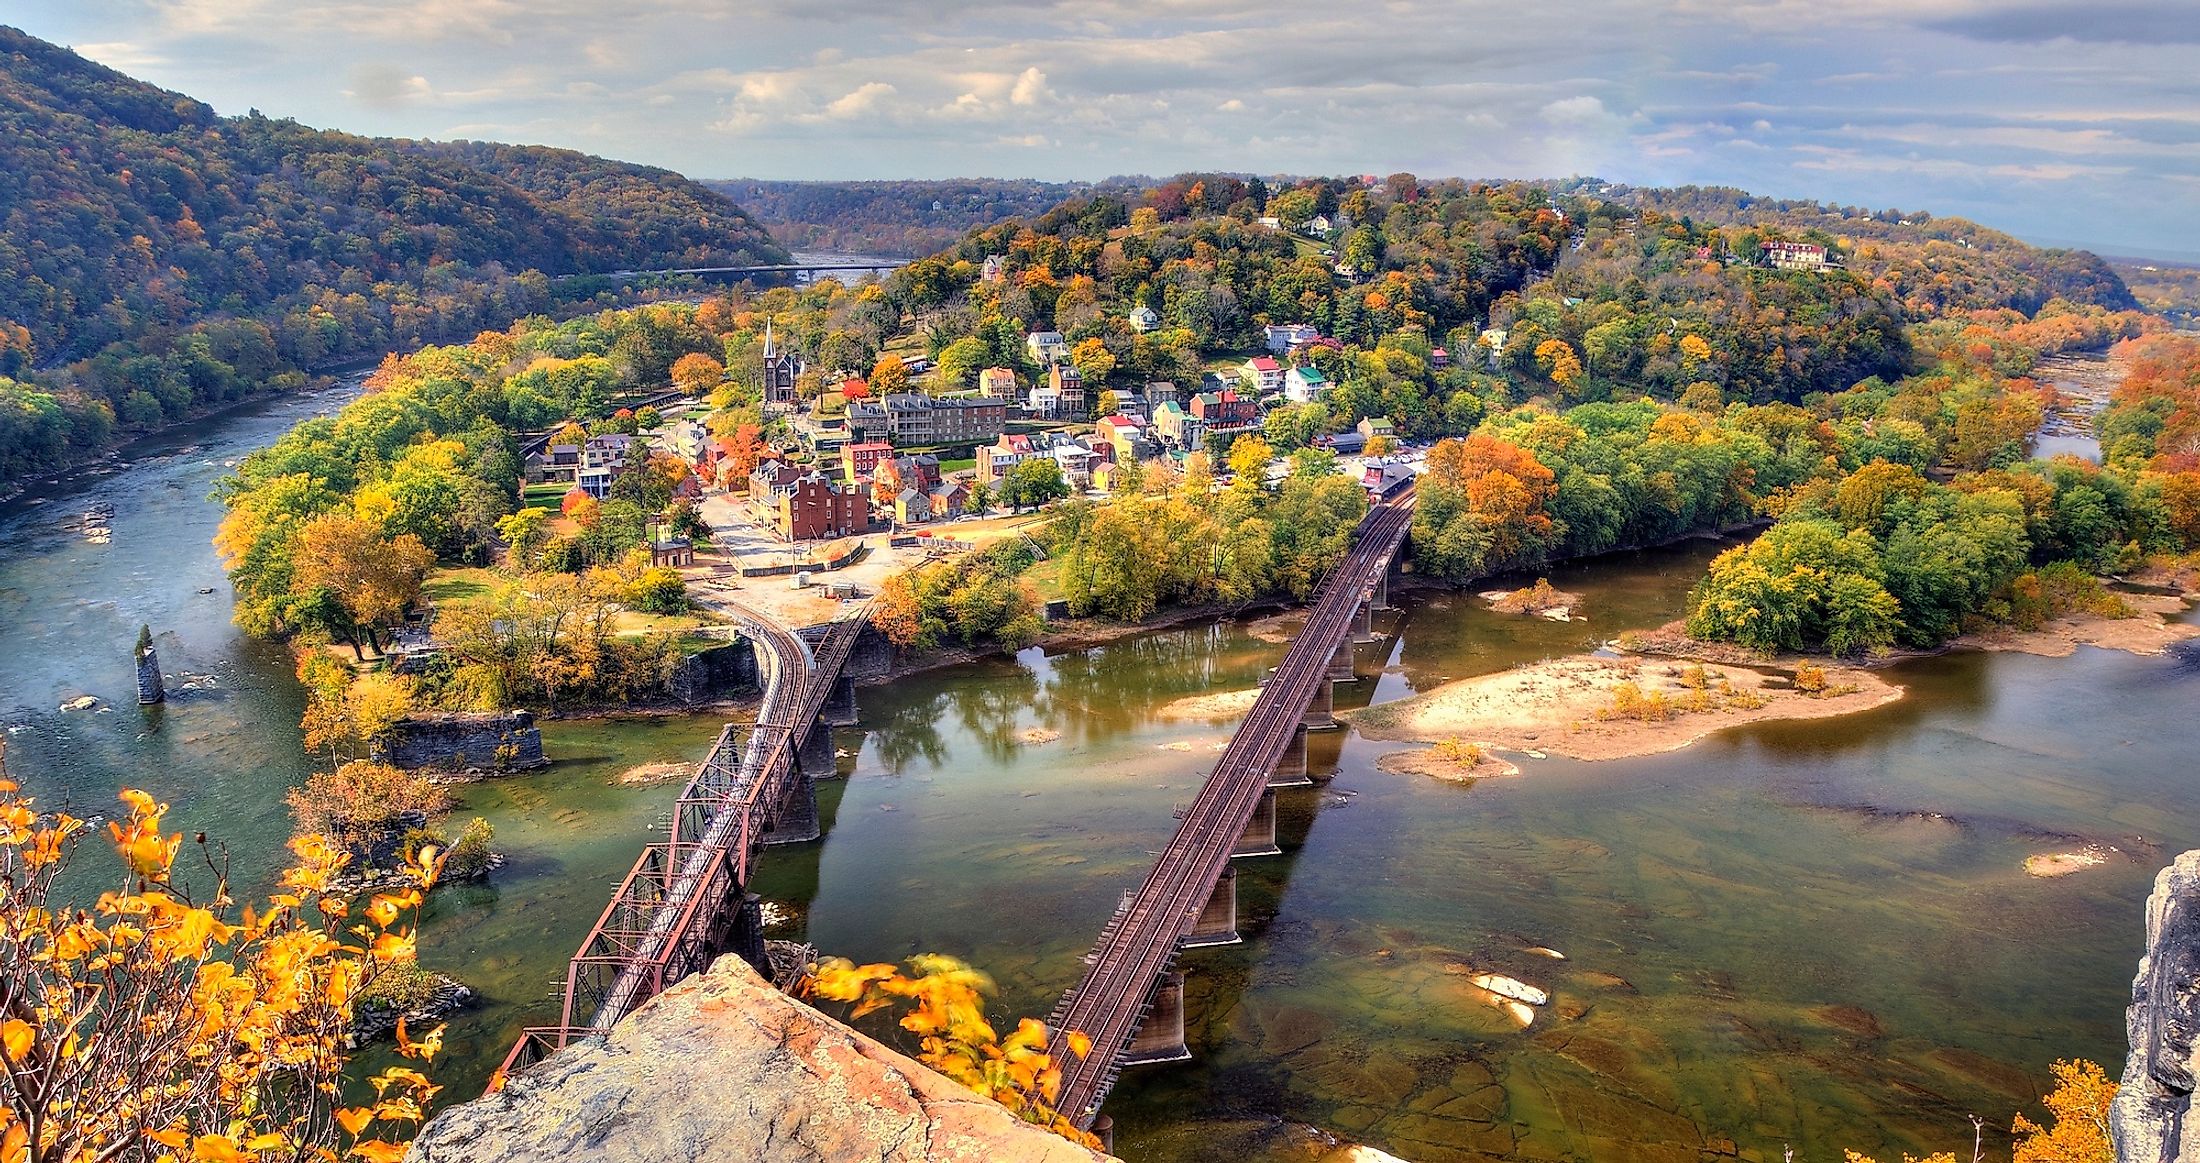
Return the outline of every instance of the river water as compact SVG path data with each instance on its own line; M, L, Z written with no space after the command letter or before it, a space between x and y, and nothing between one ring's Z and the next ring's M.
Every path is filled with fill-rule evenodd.
M1602 763L1526 759L1524 777L1464 787L1377 770L1384 746L1341 732L1316 737L1311 758L1326 785L1281 793L1282 857L1240 861L1241 946L1186 955L1193 1064L1129 1072L1110 1106L1129 1160L1289 1159L1309 1125L1426 1163L1465 1159L1689 1159L1718 1139L1762 1159L1956 1147L1977 1112L1993 1131L2046 1088L2050 1061L2086 1055L2116 1071L2146 887L2165 855L2200 842L2200 812L2188 790L2199 667L2084 648L2067 660L1962 652L1894 667L1907 699L1850 719L1738 728L1671 755ZM758 890L797 915L787 933L860 960L951 952L995 974L1003 1013L1043 1015L1077 976L1090 941L1170 833L1231 725L1163 719L1172 698L1249 687L1285 650L1275 633L1232 623L1153 633L1093 649L990 660L863 692L862 727L839 735L853 775L821 790L825 840L767 854ZM119 784L143 785L178 806L171 823L228 841L242 878L265 877L288 823L279 794L309 770L294 728L301 704L285 653L238 635L209 541L220 510L205 497L225 464L345 395L267 403L135 450L118 472L54 486L49 504L0 510L0 721L15 774L43 799L101 811ZM485 1003L454 1023L441 1073L456 1095L471 1094L522 1025L552 1021L564 962L671 801L672 789L619 787L616 773L650 759L699 757L719 721L682 718L546 724L548 770L459 789L462 813L489 817L511 862L489 885L438 892L424 928L424 960L480 989ZM1555 570L1555 584L1586 595L1587 622L1498 617L1466 595L1414 594L1382 622L1344 706L1579 649L1674 616L1716 544L1700 543ZM1469 996L1457 968L1471 961L1552 989L1552 1010L1525 1031ZM129 648L141 621L153 626L166 670L212 679L151 712L131 706ZM2057 881L2026 878L2022 858L2091 842L2118 848L2107 864ZM114 544L94 547L57 524L98 499L116 504ZM56 709L78 693L120 701L99 712Z

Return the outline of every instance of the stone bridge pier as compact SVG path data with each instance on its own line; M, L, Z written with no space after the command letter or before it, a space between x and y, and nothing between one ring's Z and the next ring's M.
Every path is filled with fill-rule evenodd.
M1172 970L1160 979L1148 1004L1144 1019L1120 1060L1123 1066L1158 1064L1188 1061L1192 1058L1186 1041L1183 986L1184 973Z

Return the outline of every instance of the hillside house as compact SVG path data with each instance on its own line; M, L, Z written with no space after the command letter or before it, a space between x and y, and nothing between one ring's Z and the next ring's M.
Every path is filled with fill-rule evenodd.
M1141 333L1154 331L1161 326L1161 319L1157 312L1146 306L1141 305L1128 312L1128 321L1134 330Z
M1248 360L1240 369L1241 381L1247 390L1256 395L1268 395L1281 392L1286 374L1282 365L1273 357L1264 355Z
M1126 463L1139 459L1147 444L1145 425L1133 418L1118 414L1101 419L1097 430L1099 436L1113 446L1115 460Z
M1027 398L1027 410L1036 417L1049 420L1073 420L1085 417L1087 405L1085 387L1080 373L1072 365L1056 364L1049 369L1047 381L1033 387Z
M692 542L685 537L666 537L652 541L650 545L651 566L662 568L685 568L694 565L694 552Z
M1392 421L1384 417L1366 417L1357 426L1357 430L1364 439L1371 440L1380 437L1396 439L1396 428Z
M1012 369L997 367L993 367L982 370L978 378L978 390L981 394L1001 397L1005 400L1012 399L1018 394L1016 375Z
M885 442L897 447L943 444L974 444L996 438L1006 427L1008 401L1003 397L972 394L932 397L919 393L894 393L878 400L855 400L848 404L846 423L851 439L866 443Z
M1155 409L1165 403L1179 400L1180 396L1177 386L1171 381L1149 381L1143 385L1142 392L1149 409Z
M1284 379L1283 395L1290 401L1300 404L1318 402L1328 395L1333 386L1318 368L1309 365L1289 370Z
M1814 244L1786 241L1769 241L1762 244L1762 249L1766 262L1773 267L1786 270L1819 271L1827 267L1827 253L1825 247Z
M1172 399L1154 406L1151 427L1153 434L1167 444L1180 449L1197 448L1204 431L1204 426L1191 419L1183 406ZM1187 425L1192 426L1192 431L1187 435Z
M1270 325L1265 328L1265 341L1267 349L1275 355L1284 355L1294 347L1320 339L1320 330L1308 324L1285 324L1281 325Z
M1068 359L1069 347L1067 341L1061 333L1053 331L1028 333L1026 341L1027 352L1033 360L1043 366Z
M1481 331L1478 337L1477 346L1486 350L1486 357L1489 368L1494 371L1501 369L1503 352L1509 336L1508 329L1493 327Z

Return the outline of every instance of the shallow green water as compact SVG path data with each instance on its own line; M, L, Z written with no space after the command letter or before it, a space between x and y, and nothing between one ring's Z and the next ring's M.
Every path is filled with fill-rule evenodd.
M1194 1064L1128 1074L1110 1106L1130 1160L1284 1159L1303 1124L1374 1143L1410 1159L1693 1159L1702 1142L1728 1137L1759 1158L1957 1146L1976 1111L1995 1127L2044 1086L2047 1063L2070 1054L2121 1065L2121 1011L2140 938L2139 906L2160 856L2200 841L2200 815L2189 789L2193 666L2087 650L2068 660L1960 653L1895 669L1911 698L1861 717L1730 730L1678 754L1601 764L1529 760L1528 777L1465 788L1376 770L1380 746L1341 732L1316 738L1311 760L1337 773L1326 787L1283 793L1281 857L1240 862L1241 947L1188 954ZM1251 686L1285 647L1228 624L1160 633L1050 658L1035 650L864 691L862 729L840 733L853 775L822 790L826 840L769 854L757 889L799 914L791 934L863 960L945 951L987 967L1001 984L1001 1013L1046 1013L1102 924L1166 839L1230 725L1160 719L1172 698ZM173 824L226 838L248 880L289 830L279 793L305 775L287 657L237 635L208 541L219 512L203 498L222 466L340 395L232 416L0 516L0 719L16 774L43 798L101 810L119 783L145 785L178 806ZM614 777L633 763L701 755L717 718L546 724L549 770L461 789L462 812L489 817L510 860L491 885L437 893L425 928L426 960L481 990L485 1004L453 1024L443 1077L469 1094L523 1025L552 1021L564 962L670 804L671 787L621 788ZM1714 545L1704 544L1559 570L1556 584L1588 594L1588 623L1491 616L1468 595L1417 595L1361 653L1362 681L1339 694L1345 706L1577 649L1674 616ZM1470 960L1551 987L1556 1010L1525 1032L1469 997L1453 967ZM141 620L154 625L166 668L216 680L149 713L129 705L129 645ZM2091 840L2142 854L2056 882L2023 877L2021 858ZM53 526L95 498L117 503L115 545L92 547ZM125 701L104 714L54 709L79 691ZM1523 951L1538 944L1566 952L1559 963Z
M2183 728L2200 676L2179 662L2084 650L2069 660L1962 653L1896 668L1910 698L1862 717L1731 730L1678 754L1618 762L1527 761L1528 777L1467 788L1378 771L1373 760L1391 746L1331 735L1313 754L1337 769L1327 787L1283 794L1283 857L1239 862L1243 947L1187 954L1194 1064L1130 1072L1110 1105L1127 1159L1288 1158L1302 1122L1425 1161L1474 1158L1683 1159L1721 1138L1763 1158L1957 1146L1976 1111L1995 1128L2044 1090L2049 1062L2078 1054L2120 1068L2122 1010L2140 939L2139 908L2158 857L2200 839ZM1228 727L1156 721L1153 709L1183 693L1248 686L1284 649L1229 627L1164 633L1051 660L1040 654L937 674L920 688L865 692L866 741L820 854L807 934L822 949L865 959L952 950L996 974L1006 1011L1043 1014L1077 975L1092 936L1165 839ZM1465 596L1411 600L1384 642L1361 648L1376 698L1557 653L1672 615L1711 546L1562 570L1557 583L1590 596L1587 626L1488 615ZM1470 998L1456 967L1470 961L1553 989L1554 1010L1527 1032ZM2091 840L2138 854L2057 882L2023 876L2022 858ZM1014 744L1032 726L1061 732L1056 743ZM1541 944L1567 953L1561 963L1525 951Z

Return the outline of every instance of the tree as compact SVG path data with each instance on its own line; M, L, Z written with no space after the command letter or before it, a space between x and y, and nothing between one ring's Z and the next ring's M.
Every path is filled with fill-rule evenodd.
M497 521L497 531L510 548L510 564L524 570L531 570L541 550L550 538L549 517L547 510L532 507L519 510Z
M434 563L434 555L411 533L385 540L371 522L334 513L315 518L300 530L295 557L296 589L301 595L317 589L330 593L349 619L342 630L357 652L359 634L380 653L376 628L394 623L419 595L426 572Z
M1239 436L1231 443L1226 462L1234 478L1234 483L1240 487L1258 489L1264 486L1268 466L1274 458L1273 449L1264 438L1248 434Z
M1366 441L1363 451L1368 457L1380 457L1392 455L1396 450L1396 438L1386 435L1375 435Z
M828 959L804 982L803 993L852 1005L850 1020L906 1003L910 1010L899 1019L899 1026L920 1038L917 1057L936 1071L1007 1108L1017 1118L1043 1127L1068 1140L1097 1149L1099 1138L1084 1132L1052 1106L1061 1086L1061 1068L1045 1051L1048 1029L1036 1019L1022 1018L1013 1034L1003 1040L984 1017L982 994L993 990L991 980L960 962L935 954L910 959L911 975L890 964L855 965L843 959ZM1080 1059L1090 1052L1090 1038L1073 1030L1065 1038L1066 1046Z
M1037 508L1048 502L1068 497L1070 491L1057 460L1047 457L1026 460L1012 467L999 483L997 497L1000 502L1009 506L1013 512L1020 512L1027 507Z
M907 365L899 355L886 354L880 357L872 369L868 381L870 393L879 397L910 391L910 377Z
M957 387L967 387L975 381L978 375L989 363L991 353L987 342L976 337L966 336L950 343L941 349L937 357L939 376L944 383Z
M1105 384L1117 367L1117 359L1101 339L1094 337L1079 342L1071 350L1070 361L1088 385L1095 387Z
M1572 347L1562 340L1554 338L1542 341L1535 349L1535 358L1538 366L1546 377L1562 388L1572 389L1581 382L1583 369L1579 359Z
M1112 389L1103 389L1096 398L1096 416L1105 417L1118 414L1121 407L1121 395Z
M331 887L348 857L320 836L292 841L296 864L283 874L281 894L241 911L234 905L217 851L198 840L215 880L194 893L173 876L183 836L161 831L167 807L140 790L122 791L124 809L108 828L122 873L91 907L78 907L54 889L87 830L84 822L62 813L43 814L8 781L0 767L0 961L9 1000L0 1035L5 1064L0 1139L10 1160L42 1163L162 1157L200 1160L361 1158L369 1163L396 1163L437 1088L418 1070L396 1065L371 1080L378 1097L366 1106L346 1107L337 1098L355 1002L379 980L414 963L414 938L408 924L439 872L432 849L404 863L404 885L353 907ZM400 1026L400 1053L424 1061L438 1052L441 1028L415 1039Z
M2051 1126L2036 1125L2020 1113L2014 1118L2013 1131L2017 1138L2011 1163L2113 1163L2115 1153L2108 1127L2110 1108L2119 1087L2098 1065L2086 1060L2059 1060L2052 1066L2056 1089L2041 1100L2051 1114Z
M691 396L708 396L726 377L726 368L721 362L701 353L690 353L680 357L671 365L670 378L675 387Z

